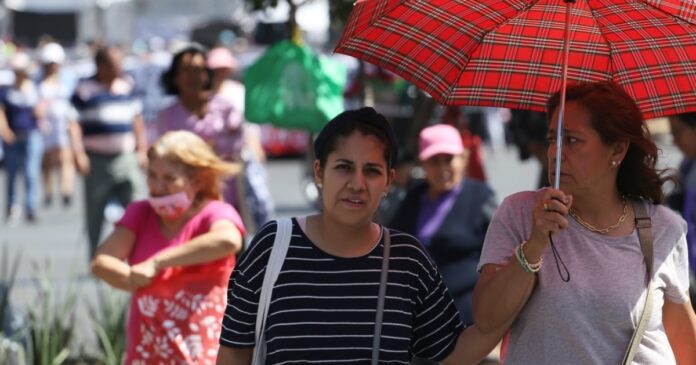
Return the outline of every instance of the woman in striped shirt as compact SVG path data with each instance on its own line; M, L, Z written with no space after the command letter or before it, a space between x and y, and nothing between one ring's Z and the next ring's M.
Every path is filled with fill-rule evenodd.
M280 274L274 286L265 325L266 364L317 363L366 364L371 358L383 252L384 228L372 222L372 218L393 177L392 163L396 155L396 140L388 121L370 107L342 113L325 126L315 142L314 179L321 193L323 209L319 214L293 220L292 237ZM378 362L409 364L413 355L445 363L474 364L484 357L497 343L502 333L483 335L474 326L464 329L455 306L436 268L418 241L409 235L390 229L391 246ZM276 222L270 222L259 231L233 273L229 284L228 303L223 321L217 364L250 364L255 343L255 324L262 282L276 233Z

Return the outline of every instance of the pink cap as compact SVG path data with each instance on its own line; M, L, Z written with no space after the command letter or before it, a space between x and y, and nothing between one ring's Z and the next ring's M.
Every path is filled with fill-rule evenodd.
M211 69L217 69L221 68L236 69L238 65L238 61L236 59L228 49L221 47L212 49L208 54L207 61L207 67Z
M425 128L420 132L419 141L419 160L426 160L438 154L458 155L464 152L464 148L460 133L457 129L449 125L443 124L439 124Z

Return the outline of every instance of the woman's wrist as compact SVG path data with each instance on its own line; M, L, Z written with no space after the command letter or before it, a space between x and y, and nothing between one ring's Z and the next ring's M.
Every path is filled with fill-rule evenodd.
M154 268L156 272L159 272L160 270L165 268L164 262L159 258L156 256L155 256L151 258L153 265Z
M537 239L533 234L528 240L523 242L524 243L523 252L528 261L533 263L538 262L541 258L546 247L548 242L545 242L549 239Z
M533 259L528 259L525 253L525 247L528 241L524 241L514 249L514 253L517 260L526 273L537 273L541 268L543 262L543 258Z

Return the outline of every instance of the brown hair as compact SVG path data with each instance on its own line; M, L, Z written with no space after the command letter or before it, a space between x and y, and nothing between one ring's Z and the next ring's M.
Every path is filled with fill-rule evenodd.
M164 134L148 149L148 159L165 158L176 163L181 164L192 177L199 179L204 183L198 197L216 200L221 199L224 180L225 176L233 175L239 172L241 168L238 164L226 162L216 155L212 148L200 137L191 132L185 131L172 131Z
M160 82L164 90L167 95L180 95L180 91L175 81L177 75L180 71L183 58L187 55L192 55L192 57L199 55L205 60L207 57L207 51L201 46L196 44L192 44L181 50L173 56L170 67L161 75ZM213 78L212 71L206 64L205 69L208 80L204 86L205 90L210 90L212 87L212 80Z
M618 190L623 194L629 197L642 197L658 204L664 200L664 194L662 190L663 183L671 178L665 177L665 171L655 169L659 150L652 139L638 107L634 100L616 82L580 83L569 85L566 90L566 102L576 102L583 106L591 115L591 124L593 129L598 132L603 143L607 145L627 139L629 143L628 150L623 161L620 165L616 182ZM547 104L547 118L549 123L554 112L558 108L560 101L560 90L550 98Z

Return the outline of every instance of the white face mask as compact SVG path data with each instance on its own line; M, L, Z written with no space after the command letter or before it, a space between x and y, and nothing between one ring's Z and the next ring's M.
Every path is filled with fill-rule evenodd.
M187 211L192 206L192 200L184 191L159 197L151 197L148 199L149 203L158 215L164 218L175 218L179 217Z

